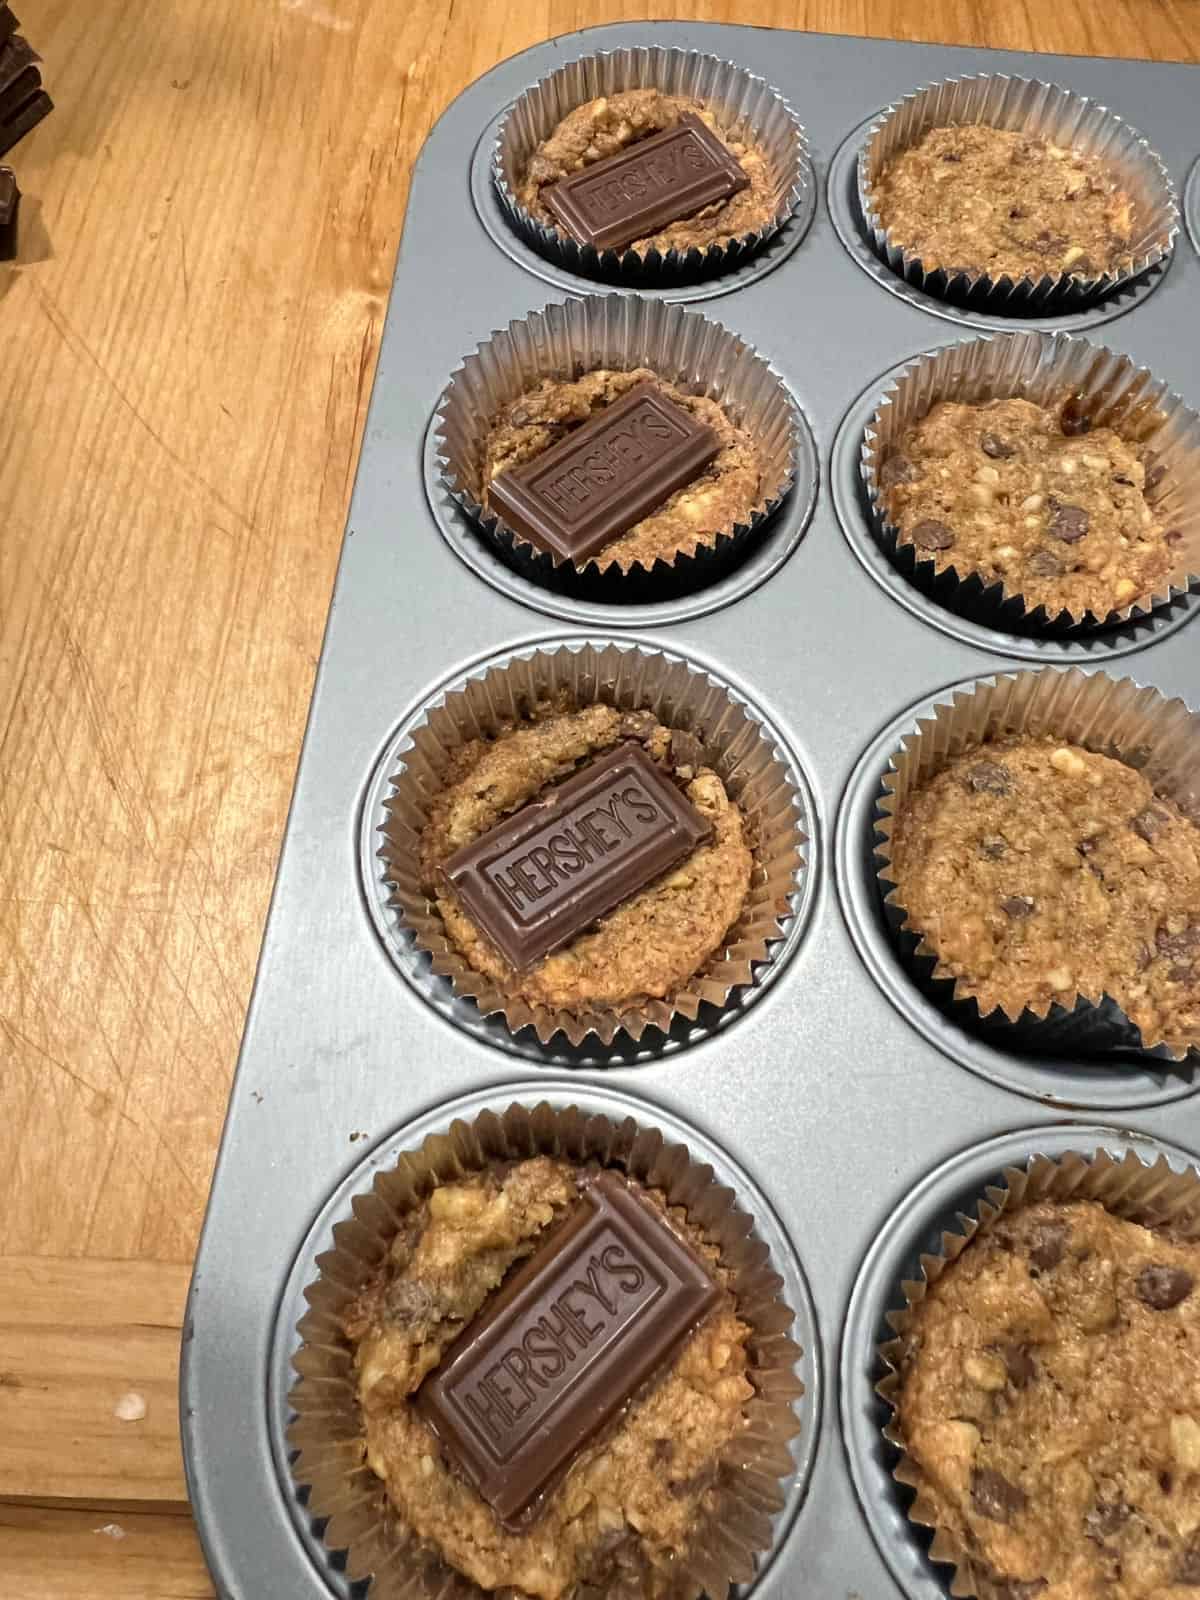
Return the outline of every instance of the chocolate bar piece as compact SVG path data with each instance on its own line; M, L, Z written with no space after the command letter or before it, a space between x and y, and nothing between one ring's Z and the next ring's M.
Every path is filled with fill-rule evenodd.
M54 108L49 95L42 89L40 72L35 64L40 59L22 36L13 34L0 48L0 155L4 155Z
M710 826L638 744L628 742L601 755L567 781L546 791L450 857L441 869L469 915L514 968L521 971L571 940L575 935L688 855L711 832Z
M20 193L13 171L7 167L0 166L0 261L13 259L16 255L17 233Z
M720 1291L702 1263L647 1203L615 1175L606 1172L590 1185L568 1218L467 1327L417 1392L416 1405L455 1463L507 1527L514 1531L532 1520L548 1492L565 1476L576 1456L670 1358L716 1303Z
M675 126L567 176L544 190L541 198L554 217L579 242L600 251L625 246L738 191L749 185L749 178L732 154L699 117L687 112Z
M8 5L5 3L0 5L0 47L9 39L19 26L19 21Z
M535 459L497 475L488 487L490 505L516 532L559 559L582 562L630 528L703 470L721 447L716 433L647 381L636 386Z

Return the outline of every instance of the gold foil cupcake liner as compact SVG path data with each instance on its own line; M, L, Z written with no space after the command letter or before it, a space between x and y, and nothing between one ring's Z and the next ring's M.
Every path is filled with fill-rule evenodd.
M562 1110L544 1102L532 1108L517 1104L452 1123L447 1133L430 1135L352 1201L353 1216L334 1227L334 1247L317 1259L321 1275L304 1290L309 1309L298 1325L303 1344L292 1362L298 1376L288 1398L295 1415L288 1430L294 1480L308 1491L308 1514L328 1520L323 1537L329 1550L346 1550L346 1571L351 1580L371 1579L371 1600L485 1600L485 1592L407 1528L367 1462L352 1350L342 1330L342 1315L385 1258L403 1220L438 1186L495 1164L543 1155L613 1168L662 1193L720 1252L720 1262L730 1272L740 1318L749 1326L754 1395L745 1406L746 1427L720 1461L712 1510L696 1527L693 1544L681 1558L671 1600L726 1595L730 1584L749 1581L772 1540L771 1518L783 1505L782 1480L794 1469L789 1446L800 1429L794 1406L804 1389L796 1370L802 1351L789 1335L794 1313L781 1297L782 1281L734 1192L716 1181L711 1167L694 1161L687 1150L630 1117L618 1122L573 1106ZM585 1589L578 1600L600 1600L599 1593Z
M680 307L637 297L612 294L553 304L492 334L455 371L438 404L435 439L439 471L451 495L508 564L543 586L611 603L631 603L691 592L708 584L739 560L790 491L797 471L799 416L782 379L755 349L717 323ZM628 565L593 558L579 566L537 548L482 505L488 428L503 407L548 378L573 380L596 369L633 370L643 366L687 393L707 396L753 436L764 456L759 502L749 519L698 537L696 547L647 568L639 561Z
M895 820L909 794L963 752L992 739L1021 735L1050 736L1121 761L1142 772L1156 793L1169 799L1200 826L1200 718L1179 699L1168 699L1154 689L1098 672L1044 668L985 678L935 707L932 717L920 718L892 756L879 791L875 854L885 914L899 951L919 985L963 1026L987 1032L1001 1047L1040 1053L1141 1058L1193 1065L1200 1057L1200 1040L1185 1047L1145 1036L1111 996L1071 990L1041 1008L1028 1006L1015 1018L1000 1008L984 1013L940 960L936 948L912 927L891 873L891 844Z
M1093 1154L1071 1152L1057 1159L1035 1153L1023 1167L1005 1166L998 1184L988 1186L973 1208L974 1214L958 1213L956 1231L942 1233L940 1253L920 1256L921 1278L900 1285L905 1305L886 1316L895 1337L878 1346L877 1355L888 1373L875 1388L894 1413L883 1431L885 1439L901 1453L892 1475L915 1494L906 1514L914 1524L933 1531L930 1559L955 1567L948 1591L955 1597L977 1597L981 1600L1013 1600L1013 1585L997 1580L938 1519L936 1498L929 1490L919 1464L908 1454L899 1409L902 1374L916 1313L931 1288L975 1238L985 1236L997 1222L1043 1200L1094 1201L1118 1217L1151 1228L1167 1228L1186 1239L1200 1239L1200 1174L1193 1166L1178 1172L1162 1154L1148 1163L1131 1150L1120 1157L1102 1149Z
M482 1015L501 1014L512 1033L531 1027L544 1045L560 1032L575 1047L591 1034L607 1047L622 1030L636 1041L650 1028L667 1032L677 1016L696 1022L704 1006L723 1007L735 990L756 985L792 912L804 863L803 802L789 761L747 706L702 670L666 653L632 645L583 643L523 651L482 667L465 685L433 703L391 781L378 854L391 905L399 911L406 932L458 995L472 999ZM646 1000L636 1007L591 1006L575 1011L537 1006L507 996L491 978L470 968L451 942L437 908L421 881L420 842L454 753L469 740L492 737L535 716L540 705L574 710L598 703L653 714L664 726L695 740L695 764L713 768L742 812L754 861L745 905L720 947L688 982L668 998Z
M1175 189L1166 167L1144 138L1106 107L1059 85L1002 74L988 74L941 81L921 88L886 109L873 126L858 157L859 206L874 249L896 274L920 290L982 310L1020 314L1062 312L1108 297L1166 260L1178 235L1180 214ZM872 188L887 163L935 127L980 124L1046 138L1060 146L1081 149L1113 167L1134 203L1134 228L1128 255L1117 270L1086 280L1068 272L1015 279L930 265L895 241L875 208Z
M1181 600L1200 583L1200 415L1152 374L1125 356L1064 333L1027 332L979 338L929 352L912 363L885 389L862 441L860 466L879 543L901 574L948 609L1003 630L1060 635L1130 625ZM1161 586L1101 615L1064 608L1053 614L1027 601L1020 591L917 551L888 519L878 472L909 430L942 401L971 404L1016 397L1053 410L1066 404L1076 432L1084 434L1095 428L1108 428L1139 449L1147 466L1148 503L1169 532L1174 564Z
M501 206L511 226L543 256L574 272L634 286L665 284L720 274L742 263L783 226L799 206L811 181L805 132L792 108L766 81L729 60L679 47L650 46L595 53L565 64L524 92L513 104L499 128L493 149L492 176ZM700 100L716 119L720 132L739 142L752 142L765 152L772 180L772 215L764 227L704 250L610 249L600 252L534 217L517 197L521 177L538 146L572 110L597 98L635 89L658 89L663 93Z

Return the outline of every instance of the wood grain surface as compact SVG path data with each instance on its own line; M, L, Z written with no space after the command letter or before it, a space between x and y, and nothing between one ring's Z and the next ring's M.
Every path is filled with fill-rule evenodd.
M1200 60L1198 0L1007 0L701 0L646 5L586 0L19 0L23 29L42 54L57 110L11 157L26 195L21 262L0 268L0 1219L0 1592L24 1600L185 1600L211 1594L186 1514L173 1409L178 1322L266 912L359 445L412 163L434 119L461 88L500 59L554 34L618 19L696 19L1052 51ZM113 1410L128 1391L146 1400L145 1418L120 1422Z

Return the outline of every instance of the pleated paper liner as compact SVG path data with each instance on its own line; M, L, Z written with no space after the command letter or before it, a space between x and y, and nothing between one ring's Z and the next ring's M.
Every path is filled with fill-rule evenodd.
M934 776L956 756L989 740L1017 735L1046 735L1122 761L1142 772L1156 793L1173 801L1193 820L1200 822L1200 718L1179 699L1167 699L1156 690L1105 674L1046 668L988 677L936 706L931 718L920 718L893 755L880 786L875 854L885 915L898 950L918 985L962 1027L985 1034L1000 1048L1041 1054L1150 1060L1191 1070L1200 1058L1200 1040L1181 1045L1146 1037L1111 996L1069 991L1040 1010L1029 1006L1014 1018L999 1007L983 1015L975 999L961 993L959 981L940 963L936 949L910 923L890 872L893 825L909 793Z
M889 1313L887 1320L896 1337L878 1346L879 1363L888 1369L876 1391L894 1411L883 1436L902 1453L892 1475L915 1494L907 1514L914 1524L934 1531L929 1557L954 1568L948 1591L955 1597L979 1596L979 1600L1013 1600L1014 1587L994 1580L951 1531L938 1523L936 1500L928 1490L919 1464L908 1454L898 1406L903 1366L916 1313L930 1289L975 1238L987 1235L996 1222L1042 1200L1096 1201L1117 1217L1151 1228L1166 1228L1185 1239L1200 1239L1200 1174L1192 1167L1178 1173L1162 1154L1149 1164L1130 1151L1119 1158L1102 1150L1094 1154L1070 1153L1058 1159L1035 1153L1024 1167L1005 1167L1001 1182L987 1187L972 1208L973 1214L959 1213L956 1232L943 1232L940 1253L920 1256L922 1278L901 1284L904 1306Z
M947 80L923 87L888 108L874 124L860 153L858 167L859 204L866 229L877 253L897 275L921 290L977 311L1023 315L1063 313L1109 298L1167 260L1179 229L1179 208L1174 186L1163 162L1143 137L1106 107L1055 84L1001 74L988 74ZM1087 280L1069 272L1016 279L928 264L894 240L875 207L872 188L887 163L936 127L975 124L1044 137L1059 146L1077 148L1109 164L1134 202L1134 227L1128 252L1115 270Z
M628 604L675 597L707 586L735 565L745 554L792 487L797 467L799 414L780 377L754 349L719 324L680 307L629 296L592 296L549 306L494 333L454 373L439 402L435 434L439 471L449 491L507 565L543 587L604 603ZM570 380L599 369L627 371L644 367L685 392L709 397L754 438L764 458L758 503L747 521L698 533L694 547L647 569L640 561L627 565L593 558L578 566L539 549L483 506L487 432L502 408L549 377Z
M1074 335L1027 332L965 341L925 354L911 364L883 393L862 441L860 466L877 540L900 574L947 609L1005 631L1048 636L1070 636L1129 626L1179 603L1200 584L1200 415L1147 370L1126 357ZM942 401L973 404L1007 398L1020 398L1052 410L1065 406L1078 433L1106 427L1139 450L1147 466L1148 504L1170 534L1174 566L1159 587L1101 615L1033 605L1017 590L954 565L950 551L943 558L927 555L900 538L900 529L888 519L878 473L891 455L900 448L905 433Z
M702 670L668 654L630 645L590 643L533 649L504 657L482 668L466 685L432 704L393 778L380 837L381 874L406 932L458 995L472 999L482 1015L502 1014L513 1034L530 1027L544 1045L560 1032L575 1046L592 1034L607 1047L622 1030L636 1041L652 1028L666 1032L677 1015L696 1022L704 1007L722 1007L735 990L755 985L783 933L804 866L803 804L788 761L745 705ZM720 948L685 985L671 996L624 1009L596 1005L575 1011L538 1007L508 997L492 979L470 968L451 943L436 905L421 882L420 841L453 755L468 740L493 737L515 724L535 719L541 707L579 709L598 703L653 713L663 726L697 740L696 764L713 768L742 812L754 860L746 902Z
M383 1261L404 1219L437 1186L496 1164L544 1155L616 1169L663 1194L720 1253L721 1264L730 1271L739 1316L751 1329L749 1349L754 1396L745 1404L746 1428L729 1445L719 1466L711 1512L699 1521L670 1591L671 1600L691 1600L702 1592L723 1599L731 1583L748 1582L772 1540L771 1517L783 1506L782 1480L794 1469L789 1444L800 1429L793 1405L804 1390L795 1370L802 1352L789 1335L794 1314L781 1297L782 1282L734 1191L717 1183L711 1167L693 1161L685 1146L667 1143L655 1128L543 1103L531 1108L516 1104L453 1124L403 1156L352 1202L353 1216L334 1227L334 1247L319 1258L320 1275L304 1292L309 1308L298 1326L303 1345L292 1362L299 1376L289 1396L295 1415L288 1431L296 1483L307 1489L310 1516L329 1519L322 1536L329 1550L346 1551L346 1571L352 1580L371 1579L370 1600L482 1600L486 1593L407 1528L367 1463L352 1351L341 1328L344 1311ZM595 1588L585 1588L572 1600L602 1600ZM520 1593L506 1587L488 1600Z
M498 131L492 157L493 182L509 224L540 254L573 272L633 287L662 286L715 276L741 264L780 229L798 207L811 180L805 133L794 111L777 91L747 69L715 56L677 47L650 46L595 53L567 63L527 90L514 102ZM761 228L702 250L612 249L600 251L537 219L517 198L520 182L537 147L573 109L601 97L641 88L700 101L716 120L720 132L728 138L757 145L766 156L771 178L772 215Z

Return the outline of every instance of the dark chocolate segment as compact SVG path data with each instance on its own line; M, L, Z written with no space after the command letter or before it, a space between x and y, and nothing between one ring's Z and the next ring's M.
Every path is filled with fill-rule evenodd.
M565 782L546 791L449 858L441 869L470 917L517 971L531 966L680 861L709 836L710 826L637 743L628 742L602 754Z
M577 1207L466 1328L418 1391L415 1404L459 1469L510 1530L528 1523L579 1453L669 1359L716 1303L720 1291L704 1265L651 1207L614 1174L604 1173L586 1189Z
M51 98L41 87L41 76L35 62L38 58L20 35L13 35L0 50L0 157L6 153L54 108Z
M495 476L488 488L489 504L513 530L555 557L580 563L630 528L703 470L720 448L717 434L647 381L636 386L535 459Z
M674 127L649 137L564 178L543 191L541 198L554 217L578 242L600 251L625 246L748 186L749 177L721 140L695 114L685 113Z
M0 165L0 261L13 259L16 255L17 233L20 193L13 170Z

